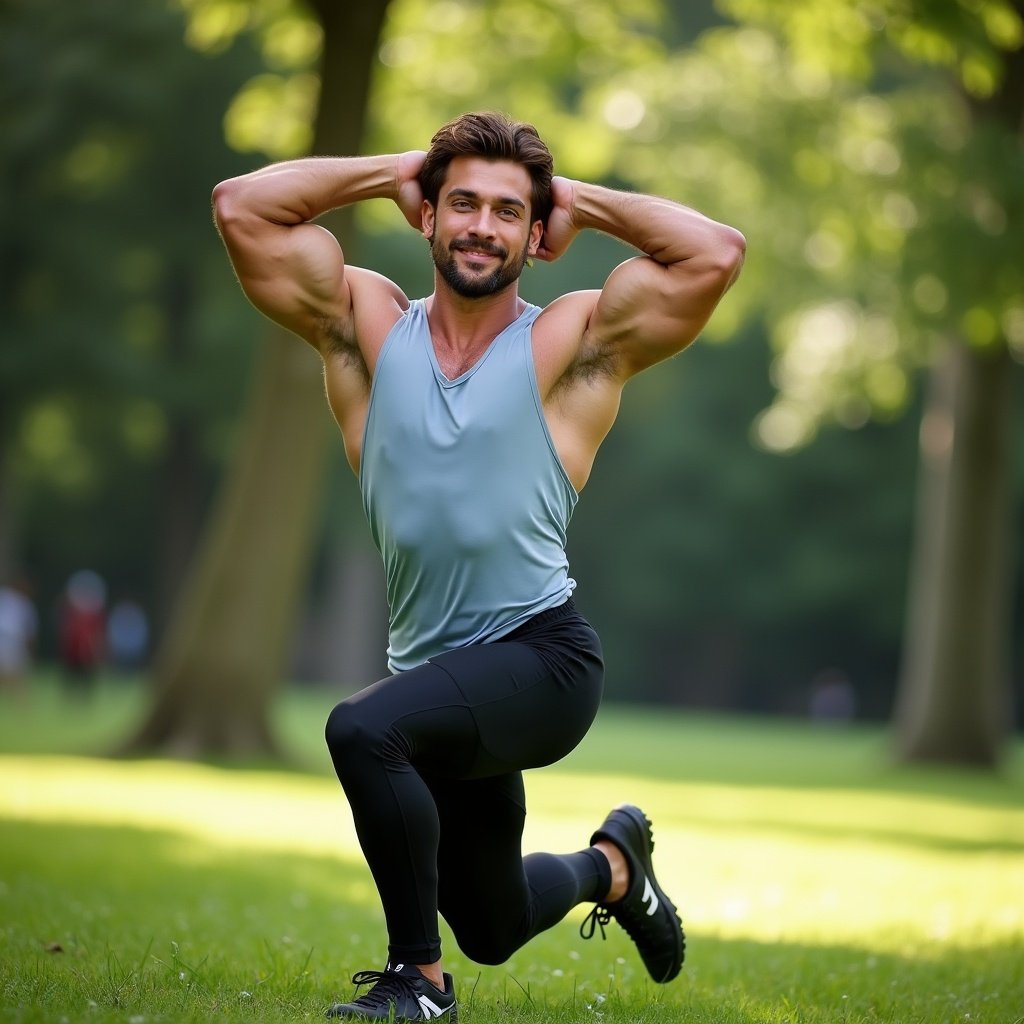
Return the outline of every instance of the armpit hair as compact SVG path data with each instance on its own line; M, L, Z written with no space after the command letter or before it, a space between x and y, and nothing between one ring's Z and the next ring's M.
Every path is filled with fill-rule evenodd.
M327 341L327 350L333 356L343 359L346 363L359 371L368 384L370 380L369 373L354 334L336 321L325 319L322 324L323 333Z
M601 350L595 346L583 346L574 361L561 377L556 386L556 391L579 383L593 384L600 380L614 377L616 372L616 358L614 352L606 348Z

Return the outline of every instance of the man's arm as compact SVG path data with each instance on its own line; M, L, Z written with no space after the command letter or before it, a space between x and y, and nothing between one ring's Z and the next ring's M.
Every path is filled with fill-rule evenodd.
M609 275L586 326L582 348L609 361L622 381L643 369L682 350L700 333L718 302L739 274L746 245L741 233L677 203L655 197L612 190L597 185L556 177L553 181L554 206L538 256L549 261L564 252L578 232L587 228L601 230L639 249L644 255L625 261Z
M348 158L311 158L281 163L218 184L213 194L215 220L245 294L261 312L321 349L327 331L351 333L352 295L343 254L335 235L311 221L331 209L371 198L393 198L413 226L419 229L423 195L416 180L424 154L414 151L406 154Z

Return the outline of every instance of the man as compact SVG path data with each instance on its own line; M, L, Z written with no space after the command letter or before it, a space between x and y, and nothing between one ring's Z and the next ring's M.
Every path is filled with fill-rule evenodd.
M650 821L631 804L614 809L582 852L521 855L525 805L521 770L558 761L581 740L597 712L603 681L600 641L574 605L564 548L566 525L630 376L679 352L694 339L739 271L745 247L741 234L676 203L552 176L552 158L533 127L495 114L466 114L437 131L427 153L285 162L221 184L214 191L216 219L244 291L257 308L310 343L322 356L327 396L360 486L374 541L384 560L390 609L389 666L393 673L333 709L326 738L385 911L389 940L387 968L355 975L370 991L327 1012L342 1018L418 1020L458 1014L451 975L442 972L437 913L443 914L467 957L495 965L581 902L594 902L587 936L614 917L629 933L654 981L667 982L681 969L685 941L675 908L654 878ZM391 198L430 245L436 279L432 296L411 302L395 283L369 270L347 266L335 236L312 222L329 209L374 198ZM553 262L587 228L608 232L642 253L613 270L602 289L566 294L542 310L518 297L518 277L530 258Z

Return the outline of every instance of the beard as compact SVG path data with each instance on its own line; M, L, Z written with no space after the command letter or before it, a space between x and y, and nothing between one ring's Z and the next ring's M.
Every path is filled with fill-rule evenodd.
M519 279L528 258L528 246L510 260L507 249L485 243L454 240L446 247L439 243L436 233L429 240L432 259L442 278L455 293L465 298L479 298L495 294ZM460 271L454 253L467 250L483 252L497 257L503 262L486 276L470 276Z

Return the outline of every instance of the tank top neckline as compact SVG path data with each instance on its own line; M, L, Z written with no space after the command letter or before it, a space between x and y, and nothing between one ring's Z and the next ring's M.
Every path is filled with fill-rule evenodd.
M528 302L518 317L497 333L475 362L463 373L456 378L450 379L445 375L440 366L432 339L426 307L426 297L416 300L425 325L425 329L422 336L436 380L442 388L452 388L464 383L475 374L494 350L500 339L515 328L538 307Z

